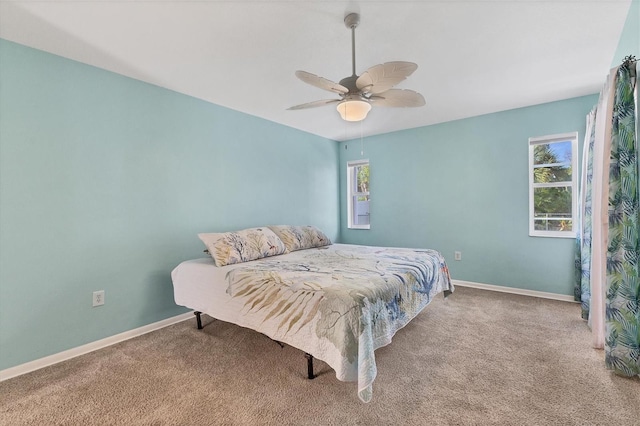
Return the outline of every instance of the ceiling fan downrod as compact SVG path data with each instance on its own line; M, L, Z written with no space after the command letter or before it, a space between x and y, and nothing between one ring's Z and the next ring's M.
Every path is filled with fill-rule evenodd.
M344 19L345 26L351 30L352 38L352 76L354 77L356 76L355 53L355 29L358 25L360 21L360 17L358 13L351 13L346 15Z

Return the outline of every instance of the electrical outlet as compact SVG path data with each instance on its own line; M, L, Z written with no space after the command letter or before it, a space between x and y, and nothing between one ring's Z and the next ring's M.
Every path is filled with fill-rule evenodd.
M104 305L105 301L105 293L104 289L99 291L94 291L93 294L93 307Z
M457 261L461 261L462 259L462 255L461 251L455 251L454 254L454 260Z

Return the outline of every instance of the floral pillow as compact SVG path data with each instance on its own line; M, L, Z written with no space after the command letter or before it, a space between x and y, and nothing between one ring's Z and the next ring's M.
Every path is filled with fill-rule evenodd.
M202 233L197 235L206 246L216 265L221 266L249 261L271 256L278 255L286 253L286 248L284 244L276 234L267 227L260 228L251 228L235 232L219 233Z
M317 228L313 226L301 226L280 225L276 226L268 226L283 242L289 252L305 249L326 246L332 244L331 240L321 231Z

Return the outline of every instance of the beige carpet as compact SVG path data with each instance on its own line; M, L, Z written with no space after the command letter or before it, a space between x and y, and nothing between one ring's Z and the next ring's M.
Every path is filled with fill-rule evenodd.
M446 425L486 424L539 425L640 425L640 380L617 377L604 368L603 353L590 348L590 335L575 304L459 287L446 301L439 297L395 337L392 344L376 351L378 372L371 404L358 401L355 384L338 381L330 367L316 360L317 379L306 380L306 361L302 352L290 347L283 348L259 333L205 317L206 329L198 332L193 319L23 376L0 383L0 424L5 425L121 425L250 425L254 424L321 425Z

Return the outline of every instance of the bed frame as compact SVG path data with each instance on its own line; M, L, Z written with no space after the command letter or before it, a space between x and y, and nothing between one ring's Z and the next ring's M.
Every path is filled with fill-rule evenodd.
M314 357L310 354L305 352L304 356L306 357L307 361L307 371L308 379L313 379L316 377L314 373L313 362ZM197 324L197 329L201 330L204 328L202 324L201 316L202 312L198 311L194 311L194 315L196 316ZM281 342L273 340L282 347L285 345Z

